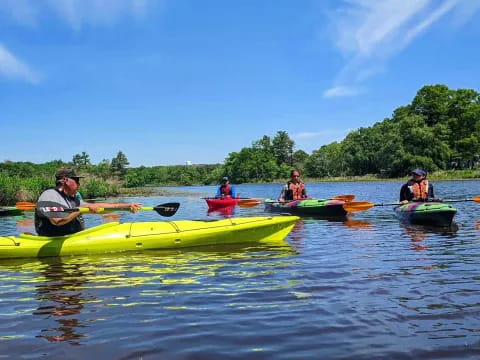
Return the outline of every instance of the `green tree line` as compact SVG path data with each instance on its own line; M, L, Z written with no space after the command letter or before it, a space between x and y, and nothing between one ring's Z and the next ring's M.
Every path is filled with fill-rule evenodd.
M376 174L386 177L405 176L412 168L421 167L430 172L451 169L467 169L478 168L480 157L480 94L470 89L451 90L445 85L425 86L418 91L411 104L395 109L391 118L387 118L371 126L350 132L343 141L324 145L310 155L305 166L306 173L313 177L338 176L352 176L370 174Z
M92 164L88 153L75 154L70 162L55 160L42 164L6 161L0 164L0 205L22 200L34 200L43 188L53 185L53 176L58 168L70 165L87 178L83 181L81 191L85 198L116 195L121 187L139 187L147 185L176 185L217 184L223 176L229 176L232 183L265 182L288 178L291 168L302 170L304 176L315 178L373 175L384 178L405 176L412 168L421 167L430 172L441 170L478 169L480 162L480 94L470 88L453 90L444 85L434 85L421 87L410 104L394 109L392 116L369 127L363 127L350 132L343 141L321 146L310 154L297 148L286 131L279 131L272 137L265 135L240 151L230 153L222 164L155 166L130 168L126 155L121 151L112 159L105 159L97 164Z
M287 177L292 168L300 169L305 176L314 178L342 177L372 175L383 178L402 177L407 175L412 168L421 167L430 172L442 170L478 169L480 164L480 96L476 91L469 89L453 90L444 85L425 86L418 91L411 104L395 109L391 118L387 118L369 127L363 127L350 132L343 141L326 144L309 154L302 150L295 150L295 145L286 132L280 130L272 140L267 135L238 152L230 153L223 166L223 172L229 175L234 183L267 181Z

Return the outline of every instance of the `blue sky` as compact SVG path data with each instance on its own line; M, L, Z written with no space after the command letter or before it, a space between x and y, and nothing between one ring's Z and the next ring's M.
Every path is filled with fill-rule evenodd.
M472 88L480 92L480 0L361 0L355 1L231 0L0 0L0 160L44 162L56 159L71 160L74 154L87 151L93 163L114 157L120 149L125 153L132 166L195 163L220 163L231 153L266 135L273 137L278 130L286 130L294 140L297 148L310 152L325 144L343 139L350 130L371 125L389 116L396 107L409 103L422 85L442 83L452 88Z

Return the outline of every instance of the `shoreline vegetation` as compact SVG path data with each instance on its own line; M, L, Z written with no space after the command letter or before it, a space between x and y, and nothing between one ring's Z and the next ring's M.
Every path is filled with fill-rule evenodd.
M181 189L175 189L175 187L184 187L187 185L179 184L152 184L145 186L134 188L122 187L118 181L113 183L86 178L85 185L81 185L80 191L85 199L93 200L97 200L109 198L130 197L179 197L204 196L206 193L199 191L189 191ZM19 201L28 201L35 202L38 197L43 190L52 186L52 182L43 178L22 179L15 177L6 177L0 174L0 206L14 205ZM337 182L404 182L409 178L387 178L372 174L360 176L309 178L309 177L302 179L306 183ZM480 180L480 169L474 170L445 170L434 172L428 175L428 179L434 181L450 181L454 180L459 181ZM243 183L252 185L266 183L273 183L282 184L288 182L288 177L267 182L257 182ZM206 184L192 184L186 186L201 186Z
M190 160L183 165L129 167L129 162L125 154L119 151L113 159L104 159L97 164L92 164L88 153L75 154L70 162L56 160L41 164L6 161L0 163L0 205L12 205L19 201L35 201L43 190L54 186L53 174L61 167L73 167L79 175L86 176L81 179L80 192L85 199L131 196L176 196L172 189L154 189L163 186L217 185L225 175L233 184L285 183L292 169L300 170L303 182L395 181L406 181L410 171L415 168L423 168L431 181L480 179L480 94L472 89L450 89L444 85L427 85L419 90L410 104L396 108L391 117L375 123L369 127L362 127L352 131L341 141L323 145L310 154L300 149L296 149L295 144L286 131L278 131L272 139L266 135L238 151L229 153L223 164L191 164Z

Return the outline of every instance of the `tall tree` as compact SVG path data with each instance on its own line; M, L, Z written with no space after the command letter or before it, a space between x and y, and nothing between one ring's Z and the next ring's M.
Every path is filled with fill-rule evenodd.
M124 153L120 150L117 154L117 156L112 159L111 164L112 171L116 174L121 178L123 179L127 171L127 168L129 164L128 160Z
M276 136L272 139L272 146L273 154L276 159L278 165L285 164L290 165L288 166L293 166L293 157L294 141L290 139L288 133L284 131L278 131Z
M225 174L229 176L231 181L238 183L251 182L270 181L277 176L279 170L274 157L271 153L255 148L241 148L243 149L239 152L230 153L224 163Z
M87 153L83 151L81 154L75 154L72 159L72 161L73 165L79 168L85 168L91 165L90 159L88 154Z
M302 150L298 150L293 153L293 158L292 156L293 162L293 167L298 170L302 172L304 171L306 161L308 160L309 156L305 151Z
M265 151L269 152L272 150L272 146L271 139L269 136L265 135L259 140L257 140L252 143L252 147L257 149L261 149Z

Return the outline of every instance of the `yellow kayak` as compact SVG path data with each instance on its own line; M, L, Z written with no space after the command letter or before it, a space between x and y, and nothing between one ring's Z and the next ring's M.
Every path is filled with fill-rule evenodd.
M176 221L120 223L114 222L101 225L70 235L55 237L47 237L28 234L22 234L15 236L0 237L0 259L11 258L40 257L74 255L124 251L135 251L153 249L170 249L218 244L274 242L283 241L299 218L295 216L275 216L271 217L257 217L235 218L212 221L198 221L182 220Z

